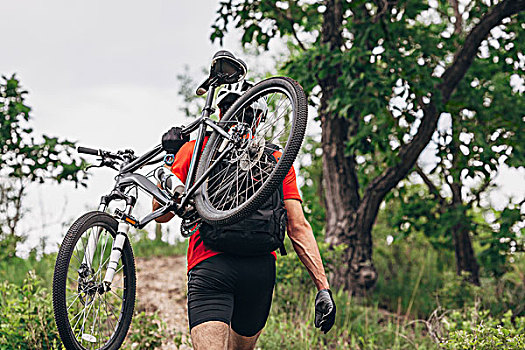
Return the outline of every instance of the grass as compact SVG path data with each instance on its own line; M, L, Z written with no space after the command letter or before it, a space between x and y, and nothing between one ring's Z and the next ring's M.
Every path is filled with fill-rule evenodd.
M140 231L131 237L132 246L135 257L144 257L169 256L186 255L188 246L188 240L177 241L174 245L159 239L148 239L146 231Z
M279 294L277 290L272 310L265 329L258 344L263 349L380 349L439 349L438 345L427 335L427 329L424 323L414 322L409 322L405 316L392 313L378 307L378 305L366 306L342 291L335 293L334 297L337 307L336 323L330 332L324 334L313 326L315 291L305 294L297 293L294 305L286 305L284 308L279 299Z
M385 241L389 231L376 224L377 229L374 233L374 260L379 276L375 289L365 298L353 297L342 291L334 293L337 309L336 324L328 334L323 334L313 326L315 289L306 270L299 261L288 241L288 255L277 257L277 281L271 313L258 344L260 349L443 349L471 349L518 349L525 343L525 278L525 256L517 254L511 269L500 280L482 274L482 287L472 286L454 274L454 256L450 251L434 249L422 235L415 234L390 244ZM0 329L0 350L6 338L22 342L34 342L46 335L51 343L55 338L54 327L21 327L30 305L40 305L38 317L53 325L50 290L56 254L38 255L34 250L27 259L9 256L0 260L0 278L5 281L1 297L3 325ZM187 240L172 245L161 240L150 240L145 231L131 236L135 257L185 255L187 248ZM158 319L140 314L134 322L133 343L150 346L159 344L158 334L165 333ZM41 286L38 293L24 287L24 280L32 269ZM337 261L336 252L326 250L322 243L323 258L328 261Z

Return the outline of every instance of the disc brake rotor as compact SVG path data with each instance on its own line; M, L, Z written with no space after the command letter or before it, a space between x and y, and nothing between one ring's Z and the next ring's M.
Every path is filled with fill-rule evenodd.
M239 159L239 168L244 171L247 171L255 165L261 158L264 152L264 149L266 144L266 140L261 136L257 136L249 141L248 145L241 155Z

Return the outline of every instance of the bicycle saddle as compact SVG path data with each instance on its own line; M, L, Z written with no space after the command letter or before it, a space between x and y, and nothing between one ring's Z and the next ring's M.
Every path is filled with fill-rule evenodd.
M219 50L213 57L209 77L196 89L196 94L200 96L206 93L212 83L217 85L228 84L232 84L238 82L244 78L247 72L247 66L244 61L235 57L231 52L224 50Z

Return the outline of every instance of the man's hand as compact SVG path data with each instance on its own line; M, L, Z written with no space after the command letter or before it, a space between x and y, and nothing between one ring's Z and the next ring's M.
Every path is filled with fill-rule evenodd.
M331 291L328 289L322 289L317 293L315 301L315 327L320 329L326 334L332 327L335 321L336 307L334 300L333 300Z
M179 127L172 127L169 131L164 134L162 138L162 147L167 153L176 154L181 147L187 142L189 141L189 135L183 136L181 132L183 130Z

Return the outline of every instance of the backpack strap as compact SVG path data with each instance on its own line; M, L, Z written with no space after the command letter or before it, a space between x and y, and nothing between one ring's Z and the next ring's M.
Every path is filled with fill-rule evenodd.
M280 150L280 146L270 143L269 143L264 146L266 146L265 151L269 153L273 160L277 161L273 155L273 153ZM284 243L284 239L283 242L279 248L279 252L281 256L283 256L287 255L287 252ZM278 189L280 193L280 199L284 206L284 197L283 188L282 184L281 184Z

